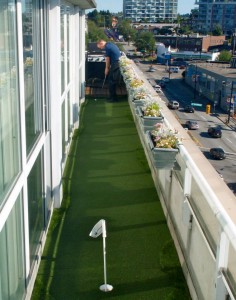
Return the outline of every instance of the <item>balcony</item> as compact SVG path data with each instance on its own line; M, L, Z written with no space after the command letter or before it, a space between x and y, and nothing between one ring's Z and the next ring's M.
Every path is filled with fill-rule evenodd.
M177 278L181 288L178 292L182 299L189 299L180 277L175 273L178 266L171 261L161 270L158 257L165 257L167 252L171 250L173 245L169 234L164 234L166 221L175 244L180 262L193 299L221 299L219 295L234 297L236 273L235 268L236 242L236 204L235 197L200 151L191 138L156 94L141 72L132 63L132 69L143 82L145 87L162 107L166 126L176 129L183 139L176 157L177 161L173 169L158 169L152 162L146 136L141 127L131 94L126 98L121 97L118 103L107 103L101 98L89 97L81 109L81 130L75 136L64 181L68 188L64 205L59 213L63 218L61 223L54 222L39 276L39 284L41 291L62 299L71 298L73 292L83 299L98 299L100 291L96 286L102 281L101 260L102 262L101 242L90 240L88 236L92 226L101 218L106 219L108 228L107 251L110 262L108 269L109 283L114 284L117 296L130 295L130 299L138 299L144 292L146 297L158 295L167 285L169 290L177 283L172 279ZM58 282L68 285L63 290ZM77 233L77 239L69 239ZM162 275L162 281L155 280ZM62 290L68 292L64 296ZM137 264L140 270L137 274ZM175 299L179 298L174 293ZM165 275L166 269L169 275Z

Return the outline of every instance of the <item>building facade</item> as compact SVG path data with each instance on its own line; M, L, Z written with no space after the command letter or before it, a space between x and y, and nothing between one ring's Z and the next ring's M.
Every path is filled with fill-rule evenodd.
M155 23L161 20L168 20L171 22L177 19L177 12L178 0L123 0L123 15L125 19L129 19L133 22L137 22L142 21Z
M197 28L199 31L204 33L211 32L218 26L220 26L224 34L231 35L236 27L236 1L222 1L218 0L214 1L208 0L207 1L203 0L199 0L196 4L199 5L199 10L197 24Z
M53 209L60 206L62 199L62 174L64 169L73 132L78 127L80 103L84 98L85 66L85 10L96 7L94 0L72 0L68 1L54 0L5 0L0 2L0 115L0 290L0 299L30 299L31 294Z

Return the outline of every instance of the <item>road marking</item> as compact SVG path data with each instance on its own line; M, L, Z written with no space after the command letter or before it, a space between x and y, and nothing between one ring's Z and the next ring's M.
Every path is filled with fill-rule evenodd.
M205 120L207 120L204 116L200 115L201 118Z
M233 142L229 139L227 138L226 138L225 139L231 143Z

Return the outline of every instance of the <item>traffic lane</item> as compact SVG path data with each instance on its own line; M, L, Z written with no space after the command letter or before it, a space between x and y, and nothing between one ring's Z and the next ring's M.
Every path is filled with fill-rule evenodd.
M231 189L234 194L236 194L236 187L235 176L232 175L235 174L236 162L236 155L228 154L226 154L226 158L223 160L217 160L212 158L209 153L208 149L202 151L205 156L212 165L222 177L222 178L230 189Z
M236 153L236 133L232 131L229 127L224 125L221 120L218 119L213 116L203 113L205 112L196 111L193 113L186 113L179 111L175 111L181 124L184 126L187 120L197 121L199 125L199 129L195 130L190 130L193 137L198 140L198 144L208 148L215 147L221 147L225 149L225 151L229 152ZM222 138L215 138L211 137L208 133L208 127L220 127L222 132Z

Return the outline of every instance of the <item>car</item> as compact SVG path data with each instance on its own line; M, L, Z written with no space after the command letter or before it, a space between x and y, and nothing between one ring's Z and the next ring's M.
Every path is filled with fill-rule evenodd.
M155 67L154 69L151 65L151 67L149 67L148 71L151 72L155 72Z
M211 148L209 152L211 156L215 159L222 160L226 158L226 155L224 150L222 150L224 149L219 147L217 148Z
M220 128L218 127L209 127L208 130L208 134L212 137L217 138L221 138L222 136L222 132Z
M159 83L162 88L166 87L165 86L165 82L164 81L160 81L160 83Z
M191 130L199 129L199 125L197 121L189 120L188 119L185 124L188 129Z
M162 77L161 82L162 80L165 84L166 83L170 82L170 78L168 77Z
M167 108L174 109L179 109L179 102L174 100L170 101L169 101L167 106L169 107Z
M195 110L193 106L189 105L188 105L184 107L184 110L185 112L194 113Z
M162 92L161 86L157 84L154 86L155 91L158 93Z

